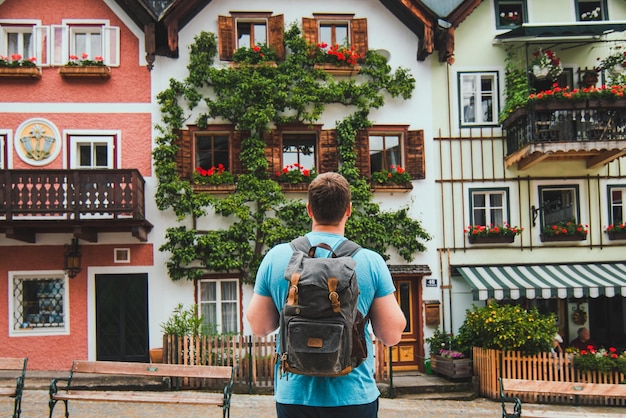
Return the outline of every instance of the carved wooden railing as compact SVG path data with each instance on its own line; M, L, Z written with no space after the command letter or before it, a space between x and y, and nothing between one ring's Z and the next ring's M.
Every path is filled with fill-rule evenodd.
M0 217L7 221L46 219L76 220L100 218L107 219L145 219L144 179L136 169L106 170L4 170L0 177Z

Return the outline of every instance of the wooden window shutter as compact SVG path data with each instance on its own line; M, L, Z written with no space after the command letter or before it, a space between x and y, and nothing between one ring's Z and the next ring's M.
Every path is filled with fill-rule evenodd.
M283 41L284 33L284 15L279 15L270 17L269 22L269 45L273 48L277 55L278 60L284 60L285 56L284 39Z
M234 38L234 18L227 16L218 16L218 40L220 60L225 61L231 61L235 49Z
M351 36L352 44L355 48L355 50L360 56L362 61L364 60L368 50L367 19L363 18L351 20Z
M337 147L336 130L321 130L319 138L319 150L318 155L319 167L317 167L318 173L329 172L336 172L339 168L339 159Z
M192 158L192 146L193 136L191 130L181 130L176 133L178 133L178 138L175 143L178 147L175 155L176 169L179 175L183 179L191 179L194 168Z
M230 149L231 155L231 160L232 164L230 170L233 175L238 175L243 173L243 169L240 157L242 148L242 141L244 137L248 134L249 136L249 131L237 131L232 132L230 137L232 138L231 143Z
M317 45L319 41L317 20L313 18L302 18L302 27L303 37L307 43L313 45Z
M282 167L282 134L280 130L271 131L265 132L264 139L266 144L265 153L268 164L268 169L270 178L274 178L276 173L281 171Z
M367 131L363 130L358 130L355 140L356 160L356 164L358 169L361 176L369 179L371 177L370 168L370 164L369 141Z
M425 167L424 144L424 133L423 129L418 131L408 131L405 144L405 170L410 173L411 177L414 179L425 179Z

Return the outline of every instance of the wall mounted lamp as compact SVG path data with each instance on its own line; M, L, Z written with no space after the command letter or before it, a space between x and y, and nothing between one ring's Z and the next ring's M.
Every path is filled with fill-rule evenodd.
M65 261L64 268L69 278L74 278L81 270L81 255L78 242L78 238L73 238L71 244L66 244Z

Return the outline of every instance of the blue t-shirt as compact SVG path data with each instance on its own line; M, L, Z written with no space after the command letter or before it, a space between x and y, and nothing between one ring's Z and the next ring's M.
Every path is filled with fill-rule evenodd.
M328 407L366 404L375 401L380 395L374 376L373 346L369 333L366 333L368 357L361 365L348 374L340 377L314 377L295 374L291 373L280 375L279 364L276 365L275 390L275 398L278 403ZM390 272L382 257L369 249L362 249L353 256L356 262L356 274L360 290L358 309L364 314L368 313L373 299L389 295L395 291ZM280 313L287 296L289 283L285 278L285 270L291 257L292 249L288 243L278 245L268 251L258 270L254 291L261 296L271 297ZM346 239L341 235L326 233L311 232L306 235L312 245L323 242L335 248Z

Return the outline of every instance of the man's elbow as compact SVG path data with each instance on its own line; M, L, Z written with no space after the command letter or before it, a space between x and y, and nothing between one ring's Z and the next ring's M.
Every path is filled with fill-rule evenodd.
M402 318L391 324L389 323L385 323L380 331L374 333L382 343L387 346L395 346L401 341L403 333L406 327L406 320L403 315Z

